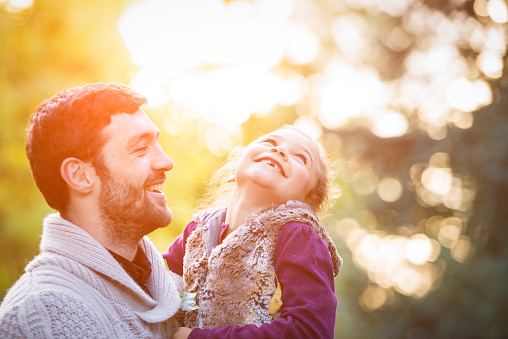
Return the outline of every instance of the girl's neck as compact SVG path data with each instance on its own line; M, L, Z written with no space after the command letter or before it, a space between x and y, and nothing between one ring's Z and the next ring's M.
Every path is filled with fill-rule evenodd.
M242 194L236 190L234 190L227 210L225 221L229 226L226 232L226 236L232 232L236 230L244 224L246 219L251 215L256 212L267 208L271 206L271 202L262 201L258 201L255 194Z

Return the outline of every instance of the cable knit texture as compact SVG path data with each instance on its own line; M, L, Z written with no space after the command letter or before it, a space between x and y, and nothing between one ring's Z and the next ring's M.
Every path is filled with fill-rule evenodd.
M180 325L175 314L180 308L180 299L172 278L159 253L146 236L138 243L152 264L152 274L147 284L151 297L144 292L100 243L79 227L63 219L57 214L50 214L45 220L39 255L26 266L25 272L7 294L0 307L0 338L170 338Z
M244 225L227 237L222 244L218 245L218 234L225 210L195 216L196 228L187 240L184 261L184 281L186 290L190 292L199 291L198 296L199 309L186 314L186 325L195 328L209 328L230 325L239 325L254 324L258 326L280 317L280 312L269 314L268 310L269 302L276 289L276 280L274 266L274 253L280 230L287 222L298 222L310 225L328 247L335 275L339 273L343 260L338 254L334 244L310 206L298 201L291 201L282 205L256 213L247 219Z

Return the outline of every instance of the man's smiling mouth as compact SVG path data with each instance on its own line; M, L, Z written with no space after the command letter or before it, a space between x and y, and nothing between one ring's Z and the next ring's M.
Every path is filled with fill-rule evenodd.
M154 184L146 187L146 190L153 192L160 193L162 193L163 188L163 184L161 183L157 183L159 184Z

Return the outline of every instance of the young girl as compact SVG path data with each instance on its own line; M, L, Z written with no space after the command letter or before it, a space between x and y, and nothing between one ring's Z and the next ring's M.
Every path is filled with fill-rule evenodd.
M325 157L321 146L295 127L286 126L259 138L239 152L232 152L226 164L216 174L210 182L217 187L211 207L197 214L163 255L171 271L183 276L186 292L196 292L199 308L186 314L185 325L173 338L275 338L333 338L337 301L334 291L334 279L343 264L335 246L316 215L327 201L329 194L329 183Z

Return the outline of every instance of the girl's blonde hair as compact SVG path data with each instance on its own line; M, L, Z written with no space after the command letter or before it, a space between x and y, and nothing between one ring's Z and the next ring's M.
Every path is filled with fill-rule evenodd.
M309 193L305 200L313 209L317 213L322 214L331 206L333 199L340 195L340 189L333 184L333 180L335 173L331 166L331 162L323 146L316 140L312 138L298 128L291 125L285 125L277 130L291 130L301 134L308 138L316 148L319 157L318 164L318 177L315 188ZM237 163L247 146L237 146L232 150L221 168L212 175L206 187L206 193L199 203L198 209L203 210L215 210L227 207L234 187L234 182L228 182L228 177L234 172Z

